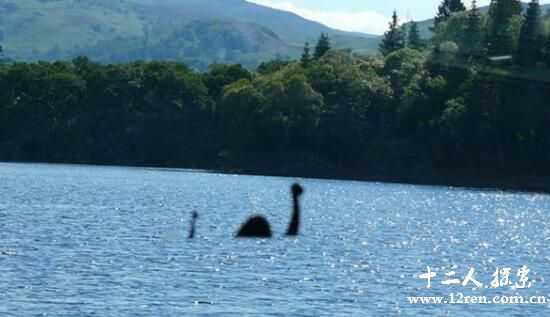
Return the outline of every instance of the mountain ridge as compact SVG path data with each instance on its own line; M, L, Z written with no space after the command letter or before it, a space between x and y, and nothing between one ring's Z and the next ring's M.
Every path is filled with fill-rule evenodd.
M295 14L258 5L242 0L166 0L162 1L142 0L0 0L0 42L8 56L18 60L40 60L69 59L80 54L89 55L92 59L107 63L143 59L164 59L190 62L191 66L203 69L208 64L216 62L241 63L252 68L263 61L274 58L298 58L305 42L314 43L322 32L330 35L334 47L374 52L378 45L379 38L373 35L335 30L316 22L305 19ZM185 40L184 32L192 33L196 38ZM231 46L231 39L241 43L242 47ZM197 49L202 55L196 58ZM207 32L201 34L200 27ZM172 47L176 42L180 47Z

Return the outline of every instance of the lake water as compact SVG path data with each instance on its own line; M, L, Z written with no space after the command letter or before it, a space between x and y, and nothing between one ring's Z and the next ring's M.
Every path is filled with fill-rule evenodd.
M361 182L227 175L192 171L137 168L0 163L0 316L541 316L547 314L550 305L412 305L407 299L411 296L443 296L459 292L469 296L520 295L527 297L550 295L550 196L539 194ZM275 238L271 240L245 240L232 238L241 223L256 212L265 215L271 223ZM296 240L283 237L290 215L289 185L298 180L304 187L301 235ZM504 287L487 289L497 268L513 268L511 277L516 283L516 271L525 265L529 268L530 289ZM445 274L455 270L457 279L463 280L471 268L475 268L475 279L486 285L478 289L473 285L443 285ZM196 240L186 240L192 210L199 212ZM435 273L430 290L419 274L426 273L428 265Z

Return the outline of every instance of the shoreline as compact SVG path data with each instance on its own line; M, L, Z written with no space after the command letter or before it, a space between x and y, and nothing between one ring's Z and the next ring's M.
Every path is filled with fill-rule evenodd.
M388 173L370 173L365 170L342 170L309 171L294 169L285 169L273 170L257 168L202 168L156 165L137 165L111 163L63 162L19 161L0 161L0 163L13 164L71 165L78 166L125 168L137 168L184 172L212 173L232 175L278 177L348 181L371 182L425 186L455 187L469 189L510 191L517 192L550 194L550 182L548 177L520 176L502 176L486 175L474 177L471 171L444 171L425 173L405 173L400 175Z
M370 182L411 185L420 186L453 187L478 190L495 190L499 191L550 194L550 181L544 181L549 178L540 177L538 178L530 177L507 177L498 178L485 176L476 178L465 176L460 172L440 174L434 174L426 175L421 177L409 175L386 175L362 173L360 171L354 175L347 173L307 173L269 172L257 170L238 170L216 170L211 172L229 174L262 176L285 177L292 177L313 179Z

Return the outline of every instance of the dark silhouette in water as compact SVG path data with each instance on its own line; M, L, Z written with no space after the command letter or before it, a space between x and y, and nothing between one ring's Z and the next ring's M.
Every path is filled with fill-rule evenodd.
M272 237L272 234L270 226L267 220L261 216L254 216L247 221L240 229L237 234L237 237L258 238L268 238ZM299 184L295 184L291 187L293 203L293 212L289 226L286 233L287 236L294 236L298 235L300 223L300 215L299 196L303 193L303 189Z
M291 220L286 235L289 236L297 236L299 231L300 221L300 211L299 198L303 193L303 189L299 184L294 184L291 189L292 193L293 205L293 212Z
M261 216L254 216L247 221L240 229L236 237L246 237L267 238L271 238L272 234L271 229L269 224L265 218Z
M196 213L195 210L192 214L192 218L191 223L190 230L188 238L191 239L193 239L195 235L195 229L196 221L198 217L197 211Z

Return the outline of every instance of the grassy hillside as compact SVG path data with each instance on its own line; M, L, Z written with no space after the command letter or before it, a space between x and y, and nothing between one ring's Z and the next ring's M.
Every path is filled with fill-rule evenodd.
M49 52L48 59L59 59L80 55L93 56L95 60L103 62L127 62L140 59L153 60L168 60L181 61L195 68L204 70L212 63L236 63L251 67L255 67L261 60L270 60L276 58L287 58L300 55L300 48L291 46L286 43L270 30L257 25L232 21L218 20L207 20L203 21L193 21L179 28L168 36L161 39L149 39L145 37L138 37L101 41L92 47L79 48L62 52Z
M246 65L253 66L264 60L276 57L291 58L298 57L304 42L314 43L321 32L330 33L335 48L349 48L372 53L377 47L378 39L372 36L335 30L318 23L306 20L294 14L260 6L241 0L74 0L0 0L0 43L4 48L7 56L17 59L27 60L72 58L78 54L88 54L94 59L106 62L126 61L137 59L166 59L192 61L192 65L201 67L213 62L241 62Z
M72 0L63 1L43 0L0 0L0 30L2 42L7 51L26 57L30 56L34 52L43 52L57 46L64 48L89 45L104 39L113 39L118 35L123 34L130 37L142 35L142 26L143 22L137 14L136 10L128 3L103 0L84 1Z
M187 19L228 19L257 24L272 30L284 40L294 44L302 44L306 41L316 40L321 32L328 33L333 36L349 37L359 39L377 37L372 35L356 33L346 32L333 29L316 22L307 20L293 13L274 9L262 6L242 0L128 0L134 3L140 4L165 15L176 15L180 17L184 16Z

